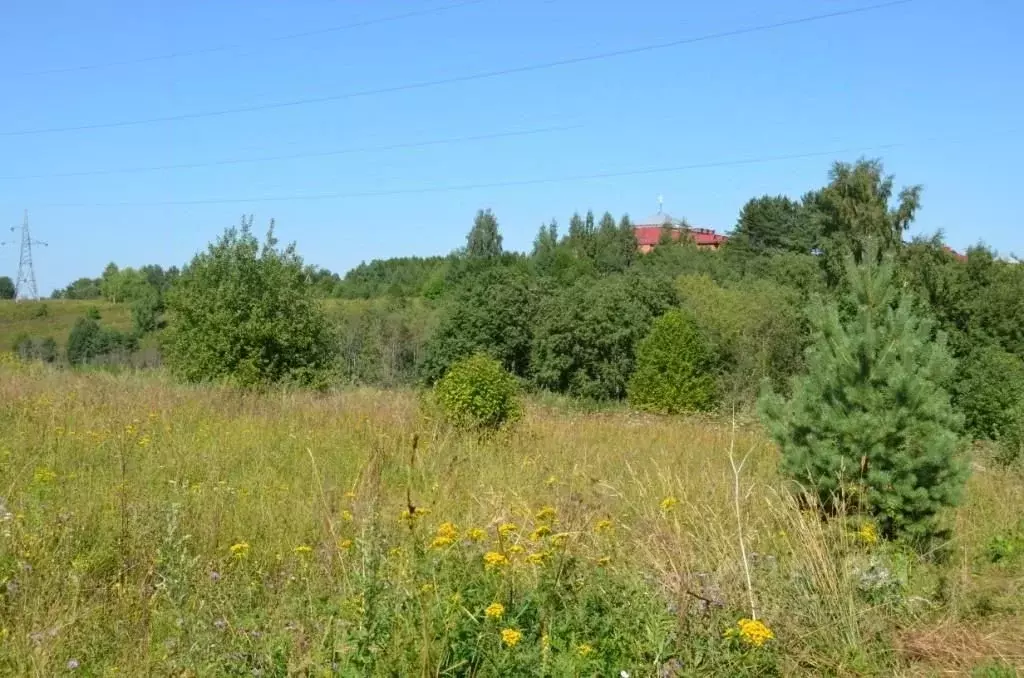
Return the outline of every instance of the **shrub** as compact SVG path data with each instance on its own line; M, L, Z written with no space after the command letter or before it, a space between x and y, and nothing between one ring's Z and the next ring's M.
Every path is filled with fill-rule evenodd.
M251 219L238 229L230 228L203 253L197 255L185 269L167 295L167 306L171 316L165 343L167 362L173 374L188 382L229 381L244 387L259 387L282 382L323 388L328 384L335 362L335 343L329 324L294 245L278 251L271 226L262 248L251 232Z
M84 317L77 320L69 335L66 348L66 355L68 363L72 365L83 365L95 362L98 358L114 355L124 356L138 349L138 341L134 335L124 333L108 328L103 328L95 319Z
M12 347L14 352L23 361L39 361L47 363L54 363L57 359L57 346L55 341L52 337L40 338L33 338L26 334L21 334L15 340Z
M159 317L163 309L163 301L156 292L151 292L141 296L132 302L131 313L133 328L136 334L141 336L155 331L160 326Z
M670 311L655 321L649 334L637 347L637 365L629 384L628 394L630 405L641 410L671 414L711 409L715 401L715 376L713 370L713 356L705 339L701 334L692 318L678 311Z
M983 346L974 350L963 360L958 371L954 388L954 402L963 414L967 431L976 438L998 440L1011 426L1013 409L1024 402L1024 362L1019 358L995 346Z
M847 304L855 309L852 319L841 321L838 302L815 308L810 316L815 338L807 355L808 373L795 380L792 398L787 402L768 392L762 400L762 414L773 438L781 448L783 470L830 513L844 509L873 515L885 536L924 540L937 532L939 510L958 502L967 471L959 456L961 419L954 411L943 385L949 382L954 366L941 335L933 339L931 322L913 316L910 297L893 287L891 262L876 264L872 253L861 267L848 262L847 277L851 284Z
M1005 465L1009 465L1024 459L1024 401L1009 410L1005 427L998 442L997 460Z
M478 354L456 362L436 385L434 391L436 399L445 417L453 426L463 429L497 429L518 419L522 415L518 381L502 367L499 362L483 354Z

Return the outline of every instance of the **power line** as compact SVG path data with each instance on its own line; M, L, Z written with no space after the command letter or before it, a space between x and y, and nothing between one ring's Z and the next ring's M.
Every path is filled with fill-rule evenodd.
M21 136L125 127L164 122L180 121L319 104L355 98L408 91L506 76L666 49L765 31L879 10L909 3L915 0L891 0L886 2L849 9L836 11L777 22L706 34L699 36L515 67L411 83L273 103L246 106L216 110L73 126L7 131L0 132L0 136Z
M761 164L765 163L880 151L909 145L908 142L792 154L787 154L701 163L563 176L489 182L471 183L446 186L420 187L366 191L261 197L142 202L88 203L71 203L44 205L51 208L184 206L268 202L310 201L456 192L472 190L513 187L659 174L665 174L691 170Z
M584 127L581 123L561 125L456 137L451 137L415 142L406 142L372 146L358 146L330 150L246 158L233 158L211 161L93 170L28 175L0 176L0 180L42 179L97 176L167 170L187 169L323 157L371 152L423 148L433 146L511 138L578 129Z
M15 73L7 75L18 77L37 76L85 71L172 60L180 58L206 55L215 53L236 51L244 49L246 45L230 44L175 52L123 60L87 64L35 71ZM411 18L443 12L462 7L481 3L486 0L463 0L438 7L414 10L392 15L316 29L269 37L260 39L261 43L285 41L312 37Z

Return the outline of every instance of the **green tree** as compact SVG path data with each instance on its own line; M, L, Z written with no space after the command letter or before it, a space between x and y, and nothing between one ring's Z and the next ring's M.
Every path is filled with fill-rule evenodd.
M70 331L65 349L68 363L77 366L91 364L104 357L114 355L126 356L137 349L138 343L135 335L125 334L113 329L102 327L98 321L89 317L78 318Z
M862 261L868 241L874 243L875 256L880 257L901 247L903 235L913 220L920 203L921 186L906 187L900 191L897 204L892 206L894 177L885 175L881 161L861 160L853 164L838 162L831 168L829 184L810 198L808 208L821 231L822 262L830 283L835 286L841 283L847 257L851 255L858 264Z
M848 304L855 309L852 317L843 321L837 302L817 306L810 315L815 337L807 355L807 373L795 380L792 398L787 401L767 391L761 402L763 417L772 437L782 450L782 469L829 514L841 509L865 513L876 519L885 536L924 539L936 534L941 509L957 503L967 474L962 458L961 419L953 410L946 388L955 367L942 335L935 339L931 322L913 315L911 297L894 286L891 259L876 263L874 250L868 249L860 267L847 259Z
M670 311L654 321L649 335L639 343L636 353L636 369L629 382L628 397L631 406L640 410L670 414L710 410L715 402L716 383L714 357L706 339L702 335L692 317L677 311Z
M538 311L532 355L533 380L542 388L575 396L599 400L623 398L634 368L636 345L646 336L655 317L662 314L676 303L676 297L670 281L657 276L609 275L596 279L583 279L545 300Z
M168 295L167 306L171 317L165 343L166 359L173 373L189 382L228 380L249 388L284 382L316 387L326 387L334 367L335 345L333 334L293 244L280 250L273 235L273 221L262 248L251 232L252 219L242 221L241 229L229 228L207 251L194 256Z
M610 213L605 212L600 221L594 237L594 253L596 269L600 273L609 273L622 272L628 269L637 256L637 245L632 224L626 216L618 225Z
M527 271L523 267L502 265L487 268L463 278L452 296L444 305L438 327L428 342L421 372L427 383L435 383L455 361L479 353L485 353L498 360L504 368L517 375L524 376L529 373L532 327L537 305L537 291Z
M741 210L737 224L725 247L726 251L765 255L787 252L809 254L818 242L814 220L808 217L801 204L784 196L770 196L766 195L749 200Z
M137 335L141 336L155 331L160 326L160 315L163 310L163 300L157 290L151 290L146 294L134 300L131 307L131 316L134 330Z
M0 300L9 300L15 298L16 290L16 286L10 277L6 276L0 276Z
M489 259L499 257L502 253L502 238L500 234L497 220L490 210L479 210L475 218L473 226L467 236L466 254L468 258L479 259Z

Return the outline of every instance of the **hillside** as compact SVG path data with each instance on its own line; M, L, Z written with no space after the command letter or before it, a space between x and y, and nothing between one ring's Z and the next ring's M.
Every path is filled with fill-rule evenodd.
M77 319L85 315L91 307L99 310L104 325L123 331L131 329L130 306L122 304L115 304L94 300L50 300L18 302L4 300L0 302L0 350L9 350L17 337L23 334L40 338L51 337L62 347L65 343L69 332Z

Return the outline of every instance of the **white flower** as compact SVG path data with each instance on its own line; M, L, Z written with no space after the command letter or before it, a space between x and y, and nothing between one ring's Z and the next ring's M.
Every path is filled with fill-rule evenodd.
M629 672L625 670L621 670L619 674L620 678L630 678L630 676Z

